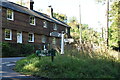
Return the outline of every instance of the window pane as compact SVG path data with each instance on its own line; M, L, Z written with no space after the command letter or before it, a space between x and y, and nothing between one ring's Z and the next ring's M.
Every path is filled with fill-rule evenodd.
M42 43L45 43L46 41L46 36L42 36Z
M53 30L57 30L57 24L54 24Z
M10 39L11 38L10 35L11 34L9 29L5 29L5 38Z
M35 18L36 17L30 16L30 24L35 24Z
M55 44L56 44L56 38L53 38L53 39L52 43Z
M47 28L47 22L45 20L43 23L43 27L46 28Z
M7 18L9 19L13 19L13 11L9 9L7 9Z
M32 41L33 34L29 34L29 41Z

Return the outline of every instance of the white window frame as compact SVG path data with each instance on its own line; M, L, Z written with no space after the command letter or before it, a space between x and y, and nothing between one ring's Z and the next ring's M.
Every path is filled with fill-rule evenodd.
M47 21L44 21L43 23L43 27L46 28L47 28Z
M7 9L7 19L10 20L14 20L14 14L13 10L9 9ZM12 18L9 18L8 15L10 14ZM8 13L10 10L12 13L13 14Z
M46 43L47 37L43 35L42 38L42 43Z
M36 20L34 16L30 16L29 19L30 25L36 25ZM33 22L34 20L34 24L32 23L31 23L31 17L34 18Z
M58 29L57 24L54 23L53 28L53 30L57 30Z
M28 36L28 42L34 42L34 33L29 33ZM29 39L29 34L32 34L32 41L30 40Z
M12 40L12 30L8 29L5 29L5 40ZM10 32L10 38L6 38L6 30L9 30Z

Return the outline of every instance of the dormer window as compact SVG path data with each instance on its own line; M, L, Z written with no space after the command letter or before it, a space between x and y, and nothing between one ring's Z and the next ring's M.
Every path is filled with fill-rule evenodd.
M54 24L53 29L53 30L57 30L57 24Z
M14 20L14 14L13 10L9 9L7 9L7 19L10 20Z
M30 16L30 25L35 25L35 17L34 16Z
M47 28L47 21L44 21L43 23L43 27L46 28Z

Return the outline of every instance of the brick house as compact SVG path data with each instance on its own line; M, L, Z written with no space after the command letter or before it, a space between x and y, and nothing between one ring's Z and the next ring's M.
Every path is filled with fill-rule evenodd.
M69 26L63 22L53 17L53 10L50 5L49 7L51 16L45 14L37 11L33 10L33 6L34 2L31 0L29 0L28 6L30 7L25 7L12 2L7 1L3 1L2 4L0 4L2 15L2 40L3 42L18 43L26 44L26 43L43 45L55 45L60 46L61 36L60 36L62 31L64 31L66 34L68 39L70 36L70 26Z

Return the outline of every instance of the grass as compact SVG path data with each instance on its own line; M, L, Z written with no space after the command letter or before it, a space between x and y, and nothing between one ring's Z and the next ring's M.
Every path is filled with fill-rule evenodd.
M48 78L117 78L119 77L120 79L120 61L113 58L101 56L97 56L92 58L87 56L81 53L77 53L79 52L74 49L73 51L72 49L70 50L65 51L65 55L61 55L57 54L55 57L54 62L51 62L51 57L44 57L40 58L38 57L34 54L31 55L26 58L19 61L16 64L15 70L23 74L31 75L36 76L40 76Z

